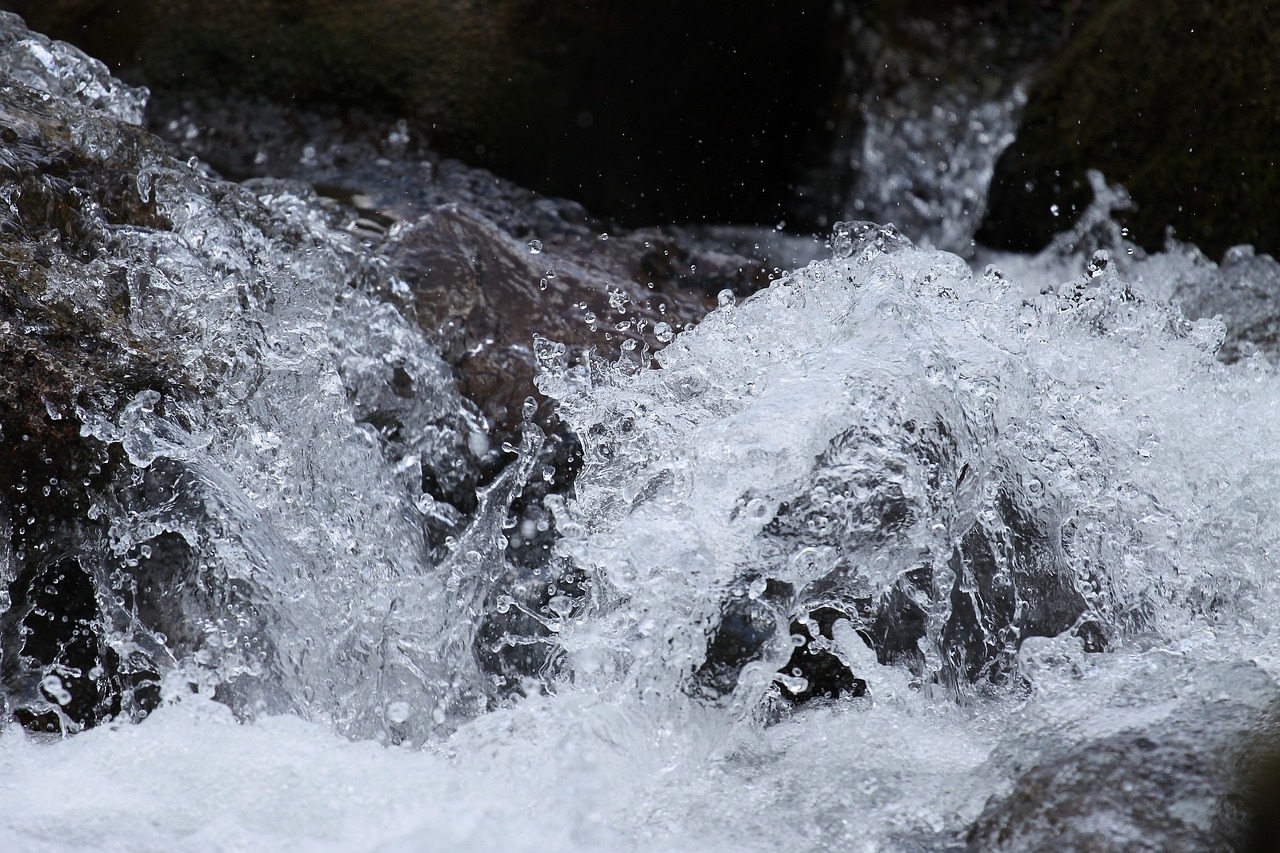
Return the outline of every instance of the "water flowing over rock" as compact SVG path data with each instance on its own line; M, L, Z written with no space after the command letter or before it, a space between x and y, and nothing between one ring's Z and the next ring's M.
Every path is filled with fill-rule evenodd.
M892 224L917 241L968 257L973 251L973 237L985 213L987 191L999 153L1013 141L1025 96L1024 85L1045 57L1057 51L1091 10L1091 3L1041 4L1030 2L947 2L887 3L847 4L839 21L845 32L837 39L845 63L839 95L844 98L830 113L834 139L827 168L808 180L800 193L823 215L834 210L842 219L867 219Z
M243 711L289 708L332 718L356 731L373 732L381 700L351 691L376 672L388 673L398 619L409 625L444 605L437 594L423 594L412 608L397 604L397 585L416 585L433 570L433 531L459 532L466 514L423 488L438 484L446 494L476 475L470 436L484 433L482 418L459 399L447 367L391 300L391 284L307 189L268 181L247 189L208 178L198 166L173 160L159 140L110 116L124 107L94 102L100 113L9 80L2 93L6 156L4 349L8 366L28 365L26 379L6 371L4 502L14 545L4 561L11 591L5 619L6 694L14 709L68 729L116 715L143 715L154 700L137 697L137 683L175 673L214 690ZM58 92L82 92L99 79L100 67L63 46ZM393 444L378 437L387 396L415 414ZM62 628L57 589L66 590L77 622ZM33 39L11 16L4 21L16 44ZM318 646L313 635L322 624L338 642Z
M1183 709L1155 727L1109 735L1051 758L1024 773L1007 798L993 799L968 834L968 851L1032 851L1106 849L1145 851L1235 851L1246 835L1251 796L1238 769L1252 762L1252 732L1275 727L1275 685L1270 679L1243 666L1216 673L1200 673L1231 687L1200 706Z
M324 848L378 850L1002 850L1114 844L1165 849L1232 849L1266 813L1266 786L1250 777L1277 737L1280 587L1280 394L1268 307L1275 261L1240 246L1216 265L1184 243L1145 252L1116 220L1129 197L1093 173L1094 205L1037 257L992 255L981 269L870 220L836 222L824 256L769 229L617 229L474 168L434 157L397 123L268 148L263 134L227 161L281 170L232 183L177 146L234 148L175 113L163 142L132 122L145 94L120 85L72 48L45 40L3 16L0 43L15 72L0 78L0 691L12 725L0 732L0 849ZM312 132L326 120L282 110L263 118Z

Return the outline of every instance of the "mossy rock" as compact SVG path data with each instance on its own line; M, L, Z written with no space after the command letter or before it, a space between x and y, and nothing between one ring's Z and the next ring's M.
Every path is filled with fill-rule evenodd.
M1280 133L1280 5L1241 0L1212 3L1177 0L1114 0L1099 10L1059 56L1048 65L1031 90L1018 137L999 162L990 195L987 218L978 238L989 245L1027 250L1044 246L1054 232L1065 230L1090 201L1086 170L1097 169L1129 190L1138 206L1122 218L1136 242L1153 249L1162 245L1167 226L1214 257L1235 244L1252 243L1261 251L1280 251L1280 171L1276 167L1275 141Z

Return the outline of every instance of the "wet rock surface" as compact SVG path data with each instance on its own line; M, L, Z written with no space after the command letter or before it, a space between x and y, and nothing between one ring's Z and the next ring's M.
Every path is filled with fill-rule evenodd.
M1256 760L1256 741L1267 714L1245 704L1223 701L1187 709L1153 725L1091 741L1034 767L1018 779L1010 796L992 801L967 835L967 851L1023 851L1034 853L1062 850L1227 851L1246 849L1254 812L1266 806L1247 786L1248 769Z
M27 30L7 14L0 19L0 45L14 74L0 79L0 175L4 182L0 212L0 443L0 501L6 540L0 558L4 608L0 620L0 671L7 710L29 726L67 732L118 716L143 717L157 700L160 673L189 655L216 666L216 634L240 634L241 649L265 664L277 652L262 637L271 597L252 579L218 571L216 533L220 484L190 453L202 429L241 407L240 423L279 417L257 407L256 392L275 381L267 353L286 354L291 334L308 335L307 323L328 313L321 303L300 309L290 282L343 280L353 292L329 291L328 298L360 303L387 285L375 268L348 252L321 201L295 186L260 181L253 191L213 179L200 164L176 161L167 145L133 123L143 94L113 83L99 64ZM363 328L374 364L398 369L420 411L398 443L422 457L422 485L437 492L440 510L425 525L438 544L468 510L445 506L461 481L476 481L476 461L462 438L480 418L462 407L446 367L434 354L414 360L402 353L393 366L370 321ZM375 422L378 372L348 358L340 374ZM31 57L57 57L56 64L31 66ZM244 448L248 460L270 448Z
M1017 138L998 163L991 192L991 211L977 237L985 243L1025 250L1039 248L1086 208L1089 195L1086 171L1095 168L1130 190L1138 207L1124 217L1135 241L1151 250L1161 246L1167 225L1215 258L1235 243L1253 243L1261 253L1278 251L1274 198L1278 187L1271 140L1277 135L1276 25L1277 7L1243 0L1222 4L1114 1L1105 3L1064 50L1045 67L1032 86Z
M1269 255L1255 253L1252 246L1240 246L1228 250L1220 264L1202 279L1186 282L1174 290L1173 299L1188 318L1221 317L1228 330L1219 356L1229 363L1259 351L1275 363L1280 357L1280 264Z

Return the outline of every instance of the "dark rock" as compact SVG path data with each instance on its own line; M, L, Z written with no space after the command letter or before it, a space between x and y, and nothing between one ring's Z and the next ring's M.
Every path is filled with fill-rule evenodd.
M767 275L759 262L690 248L656 231L602 236L579 228L541 235L541 249L534 255L527 241L516 240L479 209L461 204L442 205L396 232L382 248L393 271L411 286L421 325L442 339L446 359L457 367L461 389L504 429L509 430L519 421L521 403L531 392L537 365L533 349L534 334L560 341L578 353L590 349L610 358L633 353L641 357L664 344L660 322L675 330L698 319L716 303L713 288L748 293L767 283Z
M1142 729L1094 740L1042 763L1021 776L1008 797L992 800L968 833L968 851L1033 853L1064 850L1127 850L1160 853L1238 850L1245 837L1248 817L1255 804L1242 779L1242 766L1248 766L1255 730L1264 724L1262 714L1247 705L1220 702L1189 709Z
M513 0L479 5L438 0L230 0L217 6L186 0L136 0L128 4L95 0L7 0L37 29L74 42L125 77L143 82L159 94L235 93L292 104L352 107L405 120L438 151L487 167L541 191L575 197L600 214L633 226L664 221L743 221L772 224L782 218L801 151L822 125L826 83L839 68L823 46L832 9L766 0L691 5L673 0L617 0L607 3Z
M1280 358L1280 264L1269 255L1255 253L1252 246L1238 246L1228 251L1216 269L1206 262L1206 275L1182 283L1173 293L1172 299L1189 319L1221 317L1226 327L1226 336L1218 357L1230 363L1258 350L1273 360Z
M285 303L291 281L325 281L329 299L376 298L390 283L331 231L320 200L263 181L251 190L214 180L199 164L175 159L169 146L133 123L143 95L107 77L102 65L30 31L8 14L0 16L0 399L0 687L6 710L33 727L70 731L118 716L143 717L158 699L157 678L182 658L219 665L208 634L223 632L255 666L219 681L227 700L241 709L287 706L271 673L288 665L262 628L277 603L257 580L220 564L213 528L225 521L225 494L197 459L175 448L203 424L250 400L270 374L266 361L269 325L324 306ZM437 509L476 475L464 438L468 414L442 361L422 343L429 356L413 362L400 346L397 361L371 351L368 370L344 362L336 378L351 386L353 414L371 423L404 413L384 405L374 375L385 368L388 396L415 403L414 421L385 439L386 454L417 452L427 490L438 490ZM365 350L379 343L366 326ZM455 527L467 510L450 507ZM216 317L220 296L228 313Z
M1274 61L1280 9L1273 5L1242 0L1219 4L1114 0L1105 4L1061 53L1045 68L1031 90L1017 138L1000 160L992 185L988 216L977 238L991 245L1025 250L1039 248L1086 208L1089 198L1086 170L1097 169L1129 190L1138 208L1122 217L1134 240L1150 250L1161 246L1167 225L1214 257L1239 242L1253 243L1260 252L1276 252L1280 227L1273 199L1280 193L1280 173L1274 167L1273 142L1280 130L1280 71Z

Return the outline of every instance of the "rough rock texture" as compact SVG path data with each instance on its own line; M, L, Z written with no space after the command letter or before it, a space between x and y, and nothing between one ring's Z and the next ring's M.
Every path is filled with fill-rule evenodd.
M1280 359L1280 265L1271 255L1257 255L1249 245L1228 250L1219 267L1211 272L1204 281L1188 282L1174 291L1173 298L1187 317L1191 319L1220 316L1226 325L1227 334L1219 354L1224 361L1233 362L1258 350L1274 361Z
M1280 66L1273 60L1280 50L1280 5L1243 0L1219 3L1135 0L1110 0L1046 68L1032 88L1017 138L999 162L991 192L988 218L978 236L987 244L1020 249L1039 248L1088 206L1087 169L1097 169L1129 190L1138 208L1124 217L1135 241L1150 249L1160 247L1167 225L1214 257L1237 243L1253 243L1261 253L1280 250L1280 220L1275 199L1280 193L1280 170L1276 169L1274 141L1280 133Z
M1263 695L1274 698L1274 685L1260 673L1239 671L1234 699L1187 705L1169 717L1125 732L1095 739L1040 763L1022 776L1006 798L993 798L967 835L969 853L1127 850L1144 853L1202 853L1243 849L1255 816L1267 820L1265 792L1252 782L1259 744L1274 738L1274 712L1249 704L1243 694L1259 686Z

